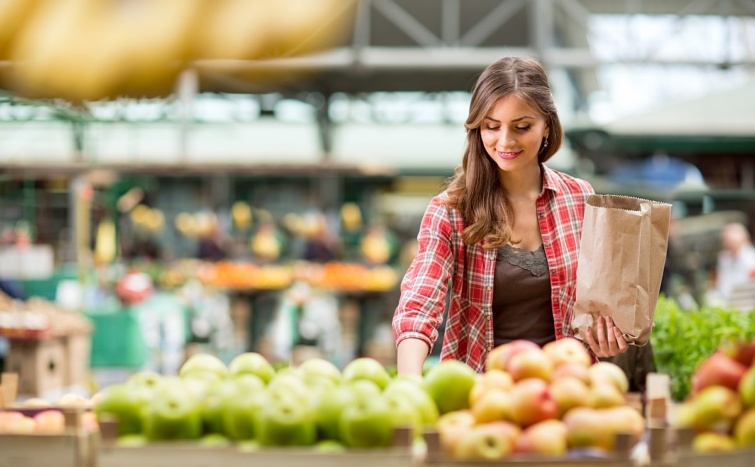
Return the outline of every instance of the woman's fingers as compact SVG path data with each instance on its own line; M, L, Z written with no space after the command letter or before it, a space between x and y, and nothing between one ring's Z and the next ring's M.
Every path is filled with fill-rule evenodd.
M588 328L587 336L587 342L590 346L591 350L599 357L610 357L624 352L628 349L628 345L623 336L620 330L615 324L611 318L600 316L596 322L596 328L597 340L593 337L592 328Z

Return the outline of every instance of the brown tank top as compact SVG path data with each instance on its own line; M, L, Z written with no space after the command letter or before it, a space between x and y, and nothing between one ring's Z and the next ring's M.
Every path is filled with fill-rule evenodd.
M532 341L541 346L556 339L551 304L551 289L547 259L542 245L533 252L506 245L498 250L495 275L493 302L492 306L494 333L494 345L498 346L516 339L524 339Z

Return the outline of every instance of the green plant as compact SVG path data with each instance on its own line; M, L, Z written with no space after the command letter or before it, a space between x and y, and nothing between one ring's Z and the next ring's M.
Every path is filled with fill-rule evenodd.
M658 371L670 375L672 383L672 398L678 401L685 399L690 392L691 377L700 362L719 348L721 344L727 341L748 340L755 338L755 322L748 312L743 312L737 309L716 307L705 307L695 310L683 310L675 300L662 296L658 299L655 315L655 326L651 338L655 360Z

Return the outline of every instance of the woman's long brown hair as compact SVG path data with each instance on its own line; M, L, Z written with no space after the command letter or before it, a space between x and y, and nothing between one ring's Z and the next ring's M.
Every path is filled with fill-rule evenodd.
M562 144L563 133L553 100L546 73L542 66L534 59L518 57L506 57L492 64L480 75L472 94L469 113L465 126L467 130L466 145L461 165L457 167L448 187L449 200L448 205L460 211L465 225L462 237L465 244L474 244L486 239L486 249L495 249L507 243L519 243L511 238L514 221L513 207L498 182L497 166L487 154L481 139L480 129L485 118L498 100L511 94L516 95L544 116L549 133L547 148L541 145L538 158L541 164L554 155Z

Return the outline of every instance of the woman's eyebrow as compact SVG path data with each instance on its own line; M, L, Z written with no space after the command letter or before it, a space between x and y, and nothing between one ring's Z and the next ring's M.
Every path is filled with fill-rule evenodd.
M512 120L512 123L522 121L520 120L529 119L534 119L534 117L526 115L517 118ZM496 123L501 123L500 121L488 116L486 116L485 119L490 120Z

